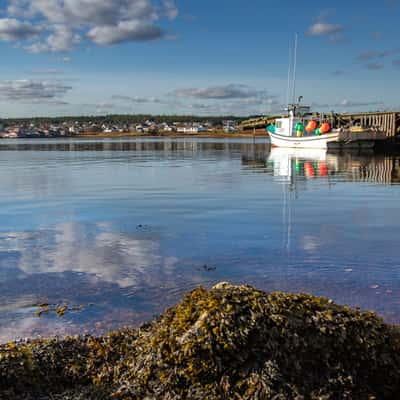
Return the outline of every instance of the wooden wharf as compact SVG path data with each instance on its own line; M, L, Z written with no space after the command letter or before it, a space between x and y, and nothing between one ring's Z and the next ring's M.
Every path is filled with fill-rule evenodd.
M373 112L351 113L338 114L336 113L315 113L312 115L321 120L326 120L330 122L333 127L349 129L352 127L361 127L367 129L374 129L383 132L388 140L400 135L400 111L387 111L383 112ZM259 129L265 128L267 125L275 123L276 118L280 118L280 115L274 115L270 116L264 116L243 121L240 126L242 130Z

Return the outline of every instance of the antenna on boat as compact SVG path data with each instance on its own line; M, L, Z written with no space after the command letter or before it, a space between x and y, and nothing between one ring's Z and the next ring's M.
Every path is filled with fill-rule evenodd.
M295 104L296 98L296 78L297 60L297 56L298 38L298 33L296 33L295 38L294 55L293 74L293 86L292 91L293 89L292 97L293 95L293 104Z
M291 79L292 55L292 50L290 46L289 47L289 55L288 70L287 89L286 104L289 108L291 89ZM288 110L289 112L289 109Z

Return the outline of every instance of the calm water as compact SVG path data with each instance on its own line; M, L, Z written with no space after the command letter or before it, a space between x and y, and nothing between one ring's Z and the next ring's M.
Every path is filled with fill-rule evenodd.
M271 150L266 140L155 140L139 140L92 141L74 140L0 141L0 341L29 336L70 333L99 332L148 320L179 300L183 293L199 285L210 286L219 281L251 284L265 290L304 291L328 296L339 302L377 311L389 322L400 322L400 158L359 154L327 154L317 151L292 153L279 150ZM41 303L48 303L53 308L68 303L69 309L62 319L53 312L37 317Z

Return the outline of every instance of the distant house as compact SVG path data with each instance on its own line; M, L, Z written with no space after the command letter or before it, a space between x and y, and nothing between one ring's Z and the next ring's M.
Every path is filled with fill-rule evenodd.
M231 125L225 125L224 127L224 131L227 133L232 133L237 131L237 128L235 126Z
M18 138L18 133L14 131L8 131L10 132L6 132L2 134L2 137L5 138Z
M196 134L208 131L202 125L198 125L196 126L192 126L184 127L184 133L191 134Z
M223 130L227 133L232 133L237 131L237 124L235 121L229 120L225 120L227 121L223 121Z
M105 133L117 133L124 132L124 129L119 127L120 126L112 126L105 124L103 124L102 127L102 131Z
M167 132L171 132L176 131L176 128L171 126L166 126L162 129Z
M160 123L159 129L165 132L171 132L176 131L176 127L174 126L169 125L169 124L165 122L161 124Z
M139 124L135 126L134 130L139 133L143 133L144 131L145 126L143 124Z

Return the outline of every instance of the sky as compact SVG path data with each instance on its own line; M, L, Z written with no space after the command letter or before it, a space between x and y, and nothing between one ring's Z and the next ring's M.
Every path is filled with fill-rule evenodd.
M250 0L0 0L0 118L12 117L154 113L158 114L239 115L269 114L281 112L287 103L287 83L289 60L289 48L293 48L294 36L298 34L296 96L302 95L304 103L312 106L315 111L351 111L400 109L400 23L400 0L338 0L334 1Z

